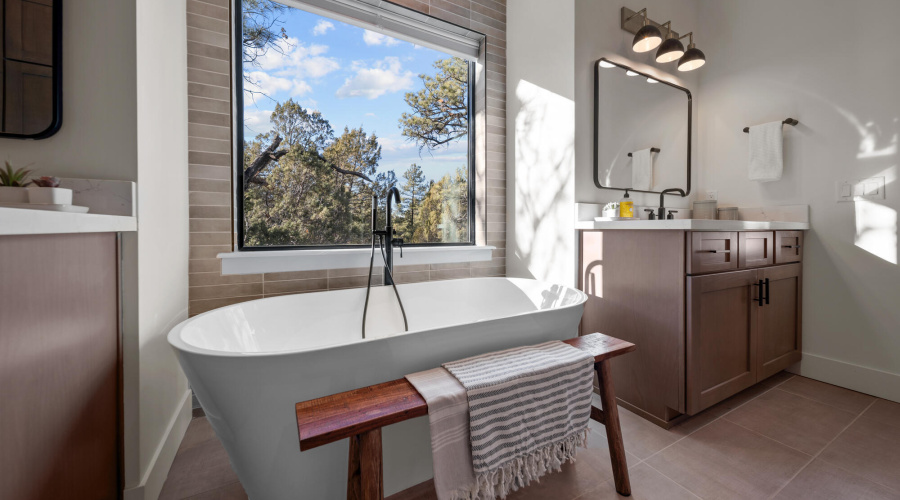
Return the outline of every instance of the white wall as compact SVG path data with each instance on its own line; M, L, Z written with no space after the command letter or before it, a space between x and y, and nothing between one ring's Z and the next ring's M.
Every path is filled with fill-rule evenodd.
M572 28L575 13L574 0L547 2L543 0L515 0L507 3L507 270L509 276L533 278L569 285L575 285L575 261L574 200L575 187L574 128L574 35Z
M576 187L575 198L577 202L594 203L604 203L621 199L624 192L619 190L596 189L593 179L593 108L594 104L593 91L594 82L593 63L601 57L629 66L639 71L686 88L694 94L694 126L693 137L694 145L692 186L696 186L696 139L696 122L698 115L697 83L698 77L697 72L679 73L675 68L675 63L660 65L654 61L655 51L641 54L632 50L633 34L620 29L621 9L623 4L635 11L647 6L650 19L661 23L671 19L674 30L682 34L692 31L701 36L694 38L701 45L705 35L698 30L697 0L647 0L639 4L624 4L620 1L604 0L575 0L575 74L576 128L575 152L576 172L575 181ZM636 205L649 206L659 206L659 195L634 193L632 197ZM682 199L677 196L666 196L666 207L689 207L689 199ZM666 187L683 187L683 180L679 185Z
M701 0L699 34L709 64L697 71L700 77L699 99L703 101L699 135L699 190L718 189L720 205L753 206L791 204L810 204L812 226L806 237L804 256L803 351L801 374L900 401L900 272L897 246L898 176L900 116L897 82L900 77L900 34L895 25L900 16L900 3L892 0L829 3L825 9L818 0L751 0L731 1ZM745 126L789 117L799 119L799 126L785 129L785 172L782 181L766 184L747 181L747 135L740 131ZM872 203L835 203L835 181L860 179L874 176L887 177L887 199Z
M138 291L140 457L142 499L157 498L190 418L190 395L186 379L166 338L168 331L179 322L187 318L188 294L188 206L186 0L137 0L137 149L138 171Z
M63 116L61 129L51 137L40 141L8 139L0 139L0 161L10 160L16 166L31 165L38 175L50 175L80 178L95 178L136 181L136 143L135 74L134 2L115 0L66 0L63 9Z

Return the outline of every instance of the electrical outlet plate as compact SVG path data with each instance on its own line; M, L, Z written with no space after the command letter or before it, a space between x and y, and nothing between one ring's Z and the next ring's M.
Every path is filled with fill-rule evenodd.
M835 198L837 202L849 202L863 200L881 200L885 199L885 177L875 177L854 181L839 180L835 184Z
M716 191L708 190L710 191L706 191L706 200L717 200L717 191Z

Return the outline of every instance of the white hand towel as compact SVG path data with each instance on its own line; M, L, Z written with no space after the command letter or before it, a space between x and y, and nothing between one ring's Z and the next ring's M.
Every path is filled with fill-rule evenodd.
M652 184L652 153L650 148L632 152L632 183L631 188L637 190L650 191Z
M769 182L781 180L783 171L783 144L782 121L778 121L749 127L749 179L761 182Z

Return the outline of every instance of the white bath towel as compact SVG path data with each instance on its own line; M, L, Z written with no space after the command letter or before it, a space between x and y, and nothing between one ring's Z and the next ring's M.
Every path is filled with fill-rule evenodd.
M476 480L472 465L469 431L468 402L465 388L444 367L434 369L407 375L407 379L423 397L428 405L429 425L430 425L435 489L439 500L447 500L465 498L465 494L476 489Z
M782 131L783 125L781 121L777 121L749 127L749 179L761 182L769 182L781 180L783 171L783 135Z
M632 183L631 188L637 190L650 191L652 184L652 167L653 161L651 149L647 148L638 151L632 152Z

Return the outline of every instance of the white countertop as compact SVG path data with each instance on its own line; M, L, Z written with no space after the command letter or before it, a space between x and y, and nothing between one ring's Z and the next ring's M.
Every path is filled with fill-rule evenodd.
M677 219L671 220L642 220L608 221L599 222L595 221L576 221L576 230L608 230L613 229L636 230L679 230L702 231L746 231L769 230L809 230L809 222L750 221L736 220Z
M136 217L127 216L98 214L85 213L87 214L0 207L0 235L56 234L75 233L120 232L136 231L137 227Z

